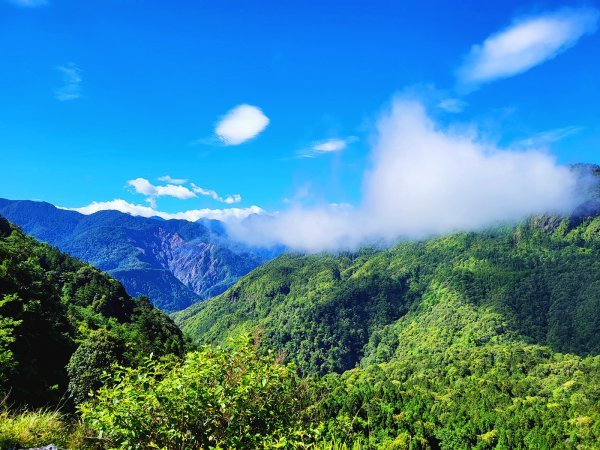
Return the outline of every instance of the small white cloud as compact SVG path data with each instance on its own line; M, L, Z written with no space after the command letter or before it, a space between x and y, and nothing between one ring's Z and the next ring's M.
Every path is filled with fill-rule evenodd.
M222 202L229 204L238 203L242 201L241 195L237 194L232 195L225 197L220 196L215 190L205 189L196 185L192 182L190 185L194 192L204 196L207 196L217 201Z
M242 104L229 111L216 126L215 133L224 145L238 145L255 137L266 128L269 123L269 119L258 107L246 104Z
M75 100L81 97L81 81L82 83L81 70L73 63L69 63L62 66L58 66L57 70L61 73L62 77L63 85L55 91L55 98L61 101Z
M467 105L465 101L455 98L447 98L437 103L437 107L449 113L458 113L463 112Z
M181 185L186 183L188 179L179 179L173 178L168 175L164 175L166 176L159 177L158 180L161 181L172 184Z
M242 199L240 195L239 194L235 194L233 195L227 196L223 201L228 204L232 204L241 202Z
M556 12L516 20L513 24L506 29L489 37L481 44L473 47L464 64L458 72L461 83L472 87L498 79L510 77L526 71L556 56L576 44L582 36L596 31L599 14L597 9L563 9Z
M130 186L134 188L135 192L146 195L155 196L156 194L156 187L150 183L147 179L141 178L137 178L132 180L128 180L127 183Z
M353 136L346 138L337 138L318 141L313 142L310 147L299 152L300 156L307 157L315 157L322 154L331 153L335 153L343 151L347 148L349 143L355 142L357 138Z
M332 139L320 142L313 145L312 149L318 152L336 152L344 150L347 146L347 142L342 139Z
M19 6L26 7L34 7L43 6L48 4L48 0L8 0L12 3Z
M87 215L106 210L115 210L135 216L148 217L160 217L167 220L172 219L186 220L192 222L202 219L213 219L227 222L240 221L252 215L260 215L266 213L263 209L255 205L246 208L206 209L198 209L174 213L170 213L159 211L154 208L137 204L133 204L121 199L104 202L93 202L87 206L76 208L70 208L58 207L62 209L75 211Z

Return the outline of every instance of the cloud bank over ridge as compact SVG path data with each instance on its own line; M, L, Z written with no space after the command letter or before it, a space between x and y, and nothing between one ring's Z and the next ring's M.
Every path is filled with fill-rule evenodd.
M75 211L86 215L93 214L100 211L111 210L118 211L129 214L148 218L153 217L158 217L168 220L173 219L186 220L192 222L202 219L212 219L226 222L231 220L236 221L242 220L252 215L266 213L263 209L255 205L245 208L208 209L210 208L188 210L174 213L164 212L151 207L128 202L122 199L116 199L111 201L101 202L93 202L85 206L76 208L58 207L61 209Z
M541 150L526 150L502 149L480 140L470 132L460 132L442 128L429 117L421 103L397 98L389 110L378 122L376 142L372 150L372 168L364 174L362 202L356 207L332 205L309 209L298 207L270 216L256 216L242 222L229 222L228 227L233 236L250 244L267 246L281 244L297 250L311 252L348 249L371 244L390 244L400 238L419 238L461 230L473 230L503 222L511 222L532 214L569 212L576 204L575 177L568 168L557 164L552 156Z

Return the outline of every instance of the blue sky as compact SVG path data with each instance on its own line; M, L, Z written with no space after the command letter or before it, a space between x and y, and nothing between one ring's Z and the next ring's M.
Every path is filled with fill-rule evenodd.
M531 2L351 1L294 2L290 1L161 1L105 0L98 2L59 0L0 0L0 74L0 163L4 170L0 182L0 196L15 199L38 199L73 208L119 199L122 210L137 205L168 213L195 210L216 210L279 211L299 205L305 208L323 204L365 204L365 174L375 170L373 148L378 145L378 121L398 96L416 98L439 128L467 130L501 149L541 148L560 163L600 162L600 45L597 3Z

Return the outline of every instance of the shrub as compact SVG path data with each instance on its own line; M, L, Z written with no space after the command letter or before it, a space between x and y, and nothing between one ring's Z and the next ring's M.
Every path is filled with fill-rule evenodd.
M87 399L91 392L95 391L102 385L101 378L103 372L110 370L112 364L123 363L124 346L122 341L105 330L101 329L91 333L89 337L82 343L72 355L66 368L69 378L69 382L68 389L75 403L78 404Z
M128 449L167 448L171 450L197 448L257 448L279 440L278 436L292 431L299 415L298 382L293 366L277 364L272 355L260 356L249 340L234 345L233 350L226 351L218 347L203 347L200 351L189 353L182 364L158 362L150 358L138 368L120 368L113 373L109 382L97 392L94 398L78 407L85 423L97 433L98 438L105 439L116 448Z

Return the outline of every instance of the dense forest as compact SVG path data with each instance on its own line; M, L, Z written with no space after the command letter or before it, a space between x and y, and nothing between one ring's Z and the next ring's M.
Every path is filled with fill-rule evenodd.
M0 338L2 364L15 374L31 363L17 350L26 335L24 312L7 314L4 308L35 303L55 312L41 315L52 320L43 333L68 337L70 360L57 361L55 368L64 378L58 389L47 380L44 391L59 393L66 385L75 409L52 412L30 408L56 399L49 395L28 403L28 413L6 407L0 414L0 447L19 448L53 442L65 448L171 449L266 448L319 449L600 449L600 290L600 217L535 217L513 227L506 226L478 233L462 233L419 242L404 242L389 250L368 249L339 255L284 255L252 272L223 294L174 315L174 319L194 339L183 356L183 341L170 320L142 299L130 299L118 284L105 275L26 236L6 222L2 222L2 322ZM88 274L77 290L72 286L80 270ZM153 319L140 326L141 317L152 313ZM14 378L4 380L4 388L14 387ZM91 386L87 374L102 382ZM44 297L30 286L43 286Z

